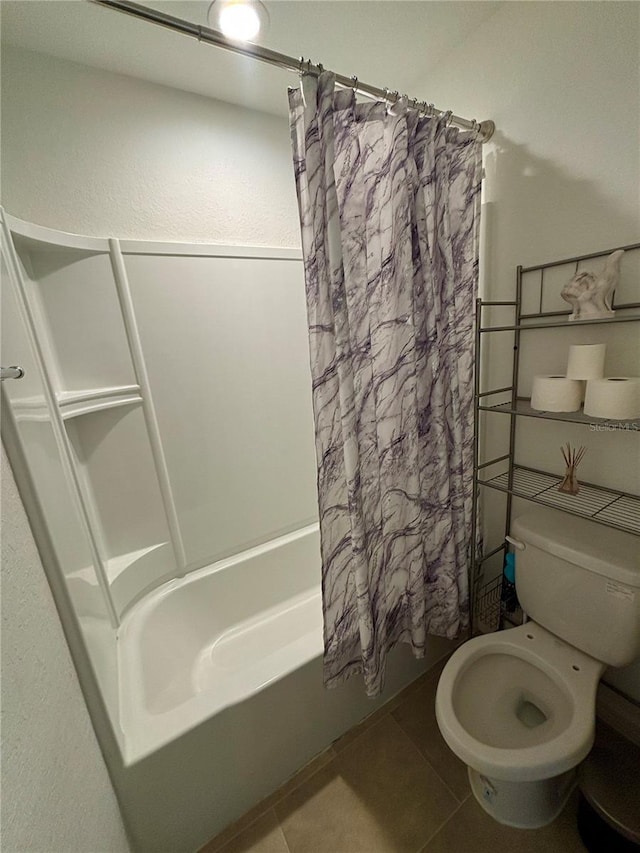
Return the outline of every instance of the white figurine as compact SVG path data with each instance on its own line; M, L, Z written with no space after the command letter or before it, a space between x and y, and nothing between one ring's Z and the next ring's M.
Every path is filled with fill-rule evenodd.
M617 250L608 257L603 269L599 275L586 271L578 272L565 286L561 292L562 298L572 306L574 312L568 317L569 321L592 319L606 319L614 316L615 312L612 308L613 293L619 281L620 269L620 261L625 250Z

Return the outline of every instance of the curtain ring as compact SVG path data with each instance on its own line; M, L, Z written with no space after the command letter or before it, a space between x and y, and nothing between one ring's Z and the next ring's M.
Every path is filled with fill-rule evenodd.
M451 125L453 114L452 110L448 110L443 114L444 116L445 122L445 126L448 127Z
M354 95L357 91L358 83L358 77L355 75L351 77L352 83L352 89L354 93Z
M305 95L303 82L304 72L304 57L300 55L299 64L299 71L298 71L300 83L300 93L303 106L306 109L308 107Z
M477 138L480 132L480 124L475 118L473 119L472 120L472 133L474 133L474 138Z

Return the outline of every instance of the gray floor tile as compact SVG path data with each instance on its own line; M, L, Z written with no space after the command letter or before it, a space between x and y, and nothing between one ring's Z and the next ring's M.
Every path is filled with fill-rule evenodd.
M218 853L290 853L278 820L274 811L270 810L246 827L226 844L221 847L210 848ZM208 845L200 853L208 853L209 849Z
M329 763L335 755L332 747L319 754L275 791L228 826L205 846L199 853L218 853L233 838L267 812L280 800L321 768Z
M444 825L424 848L422 853L496 853L496 851L524 853L585 853L576 825L576 797L572 799L560 817L549 826L535 830L521 830L501 825L483 811L472 795L460 807L453 817Z
M278 804L275 808L291 853L416 853L457 807L456 800L395 721L389 715L374 725L340 753L333 761Z
M435 696L439 677L445 662L444 661L430 672L418 689L414 691L397 707L392 711L392 715L460 801L464 800L470 792L466 765L450 750L439 731L435 715Z

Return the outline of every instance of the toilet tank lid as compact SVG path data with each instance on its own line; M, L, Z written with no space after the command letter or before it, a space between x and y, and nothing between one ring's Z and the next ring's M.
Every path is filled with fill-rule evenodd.
M608 528L595 522L557 511L540 508L523 515L513 521L511 528L513 537L583 568L630 586L640 588L640 540L632 534Z

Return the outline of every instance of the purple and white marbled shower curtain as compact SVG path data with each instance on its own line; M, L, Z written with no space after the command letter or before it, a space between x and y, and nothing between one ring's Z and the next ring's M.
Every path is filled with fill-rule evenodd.
M418 118L416 111L394 118L381 103L357 104L352 90L335 91L334 75L326 71L318 77L304 76L301 89L289 90L290 118L305 270L315 424L321 540L326 684L333 687L356 672L363 672L367 694L376 695L383 689L386 653L400 641L408 642L417 658L423 655L428 634L452 638L468 625L467 555L471 536L473 361L473 321L477 286L481 164L480 144L475 133L458 132L441 118Z

